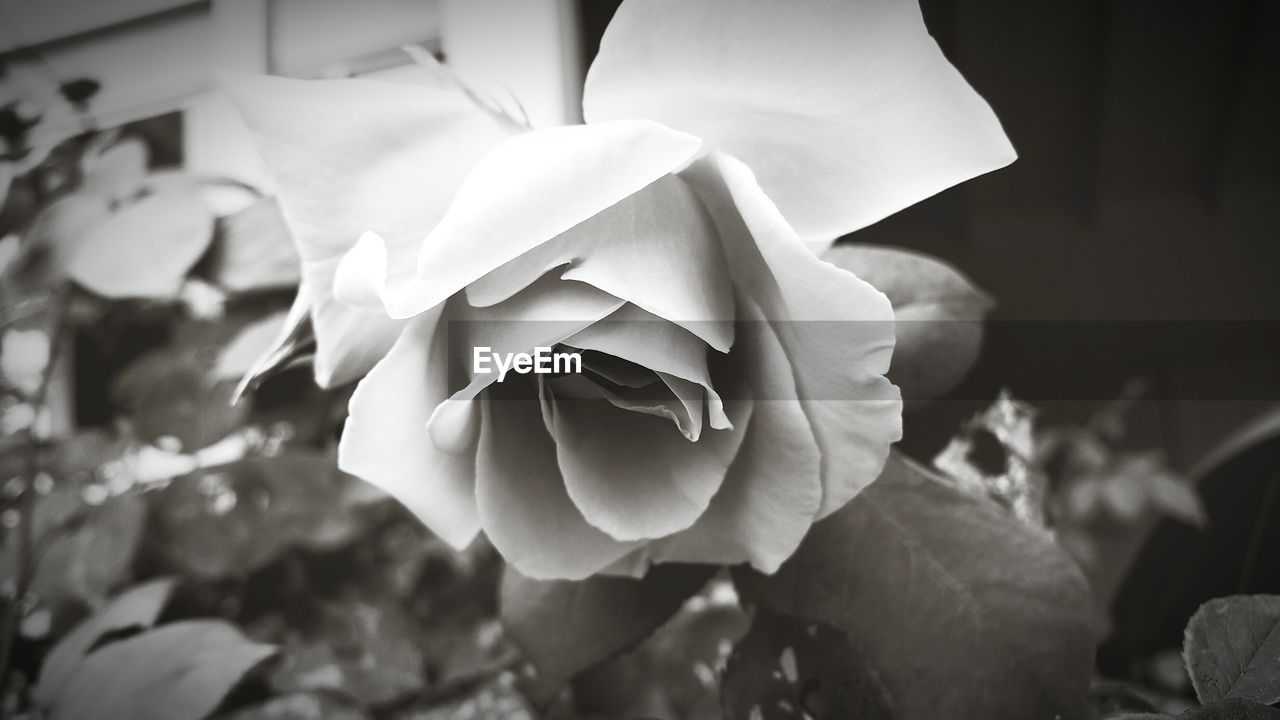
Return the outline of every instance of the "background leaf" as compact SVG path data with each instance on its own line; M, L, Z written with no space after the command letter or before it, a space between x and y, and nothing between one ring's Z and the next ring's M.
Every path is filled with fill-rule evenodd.
M1086 693L1091 672L1094 645L1089 592L1075 565L1044 533L1024 526L994 503L959 493L915 462L894 453L880 478L846 507L815 526L794 556L772 578L751 574L740 578L745 596L774 611L794 617L828 622L862 644L889 692L897 715L904 720L987 718L1087 718Z
M1268 705L1280 702L1280 596L1252 595L1215 599L1204 604L1191 619L1186 629L1184 659L1198 698L1203 704L1226 699L1245 699Z
M300 261L277 201L273 198L265 198L235 214L219 219L217 235L211 254L207 274L215 283L232 292L246 292L269 289L295 287L300 280Z
M82 175L81 190L98 194L115 201L127 198L136 192L142 185L146 177L150 154L145 142L137 137L120 137L114 132L93 137L80 160Z
M168 299L175 296L189 270L206 250L213 236L214 220L193 186L174 185L158 190L113 214L104 222L90 229L69 260L68 274L86 289L108 298L134 297Z
M106 635L133 628L148 628L156 621L172 593L175 584L172 579L164 578L137 586L120 595L100 611L77 626L54 647L44 662L34 694L37 703L46 707L51 705L78 665L93 646Z
M983 333L982 321L994 305L994 301L956 268L936 258L903 249L842 242L823 254L823 259L858 276L884 293L893 305L897 330L897 343L888 377L902 388L904 400L925 400L939 397L956 387L976 362L982 345Z
M50 715L51 720L119 720L123 718L150 718L170 720L199 720L209 715L244 674L275 653L275 647L249 642L232 625L219 621L204 620L173 623L140 635L107 645L89 654L78 667L57 697Z
M366 720L370 717L353 703L318 693L296 693L281 696L225 714L216 715L214 720Z
M332 455L299 453L272 457L254 457L180 478L155 496L156 533L161 553L174 568L193 577L207 580L246 576L279 558L288 549L297 546L318 550L332 550L351 542L376 519L376 508L369 506L386 496L368 494L365 483L338 470Z
M368 706L379 706L422 691L426 681L422 633L412 617L397 603L371 593L365 598L350 597L321 608L316 630L308 636L292 635L286 639L281 663L271 673L267 682L279 693L327 690L340 691Z
M1280 719L1280 710L1257 703L1243 700L1226 700L1189 711L1177 717L1181 720L1276 720Z
M108 498L102 505L89 511L84 521L72 532L56 537L43 552L32 583L32 590L47 600L78 599L91 606L99 605L109 593L129 579L132 566L145 530L147 515L147 503L134 492Z
M510 636L531 660L536 671L529 684L528 692L535 703L542 705L549 703L564 684L579 673L637 644L675 613L686 599L698 591L716 570L712 566L656 565L643 580L600 576L579 582L530 580L508 567L503 578L500 594L500 616Z
M860 720L891 720L895 717L890 696L865 649L836 627L822 622L801 620L776 614L762 608L758 610L751 631L737 645L729 661L722 689L724 720L789 720L806 715L817 718L856 718Z

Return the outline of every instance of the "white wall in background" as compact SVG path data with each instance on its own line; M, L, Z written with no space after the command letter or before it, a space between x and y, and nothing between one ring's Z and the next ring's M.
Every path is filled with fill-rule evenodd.
M580 41L576 17L576 3L569 0L440 0L442 43L447 62L467 80L496 95L507 91L516 97L536 126L556 125L580 120L582 74Z
M57 94L56 82L82 76L98 78L103 88L92 103L98 127L107 127L176 110L186 111L184 141L187 164L193 172L230 176L270 190L270 183L233 108L213 87L214 68L307 77L346 75L393 76L410 60L397 49L408 42L446 51L448 60L464 77L486 87L494 96L513 95L539 127L577 120L580 115L581 62L574 0L161 0L0 0L0 55L16 47L36 46L42 61L20 52L7 56L12 71L0 91L0 103L16 97L36 97L47 111L32 140L55 141L80 131L80 119Z

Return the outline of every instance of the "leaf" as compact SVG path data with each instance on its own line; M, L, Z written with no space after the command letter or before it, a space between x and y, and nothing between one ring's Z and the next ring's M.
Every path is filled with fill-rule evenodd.
M581 714L591 717L671 717L693 720L701 718L721 720L720 701L720 679L732 648L747 633L752 619L740 606L728 578L712 580L703 590L686 601L674 615L635 648L593 667L577 676L572 683L573 706Z
M325 694L315 693L294 693L273 698L264 702L242 708L234 712L216 715L214 720L368 720L369 716L351 701L345 701Z
M288 313L281 311L246 325L239 333L219 354L213 373L214 380L237 382L255 367L260 358L271 350L276 339L284 329Z
M818 718L856 718L860 720L891 720L895 718L892 701L866 650L839 629L826 623L791 618L760 609L751 630L735 648L729 662L722 689L722 706L726 720L792 720L806 715Z
M636 645L675 613L686 599L698 591L716 570L713 566L657 565L643 579L597 576L581 582L530 580L509 567L503 577L500 594L501 618L511 638L527 654L536 671L529 684L530 698L541 707L548 704L564 684L583 671Z
M991 718L1082 718L1088 715L1086 699L1094 650L1089 591L1074 564L1046 535L1025 527L994 503L959 493L916 463L895 452L878 480L843 509L816 525L796 553L772 578L751 574L739 578L745 596L778 613L832 624L863 645L887 688L900 720Z
M144 141L135 137L120 138L114 132L94 137L81 158L82 179L81 187L83 191L96 193L112 200L122 200L136 193L146 178L150 153Z
M5 284L14 283L18 296L45 292L59 284L67 276L67 267L84 241L94 230L107 222L111 216L110 204L106 198L92 193L77 192L63 197L46 206L36 214L24 236L24 240L20 253L6 268Z
M1280 709L1269 707L1261 704L1243 700L1226 700L1192 710L1177 716L1178 720L1280 720Z
M894 308L897 342L888 376L901 388L905 400L927 400L941 396L955 388L977 361L983 338L983 319L994 308L994 301L954 267L936 258L897 248L846 243L837 245L822 255L824 260L853 273L886 294Z
M1245 699L1268 705L1280 702L1280 596L1264 595L1241 595L1212 600L1204 604L1189 621L1185 634L1184 659L1198 698L1204 704L1225 699Z
M396 720L532 720L541 716L533 711L511 681L501 677L493 682L487 683L465 696L423 709L413 708L409 711L395 716Z
M249 642L229 623L213 620L196 620L175 623L105 646L90 653L78 667L55 700L49 717L53 720L118 720L122 718L163 718L167 720L199 720L210 714L244 675L276 652L275 647Z
M213 236L214 219L201 200L194 186L168 185L111 215L105 222L92 228L69 258L68 275L88 290L108 298L138 298L171 299L176 295L188 271L206 250Z
M243 577L271 563L292 547L301 546L317 550L334 550L353 542L376 518L375 508L368 508L363 482L339 471L332 455L298 453L269 457L253 457L232 464L200 471L175 481L156 495L155 528L164 556L177 569L199 580Z
M156 621L173 591L175 584L174 579L164 578L139 585L121 594L99 612L84 621L67 634L50 652L43 664L34 693L35 702L46 707L52 704L57 694L70 678L76 667L100 639L109 634L134 628L148 628Z
M237 213L220 219L208 271L210 279L230 291L240 293L253 291L297 286L300 281L301 262L277 201L273 198L265 198Z
M181 450L191 452L215 443L242 426L248 411L247 404L232 405L234 385L231 381L218 382L211 371L220 349L226 341L225 335L236 330L231 324L191 323L184 337L176 338L172 345L149 353L130 364L114 380L111 391L112 401L119 413L129 418L139 439L152 443L163 437L176 438L181 444Z
M47 600L79 599L92 606L99 604L107 594L129 578L146 525L147 505L137 494L129 493L110 498L103 505L89 510L84 523L73 532L59 537L51 543L43 553L33 581L33 591Z
M348 598L341 602L323 607L314 633L306 637L291 636L285 644L281 663L267 678L271 688L280 693L304 691L338 690L369 706L383 705L420 692L427 683L421 631L413 618L398 602L371 594L368 598Z

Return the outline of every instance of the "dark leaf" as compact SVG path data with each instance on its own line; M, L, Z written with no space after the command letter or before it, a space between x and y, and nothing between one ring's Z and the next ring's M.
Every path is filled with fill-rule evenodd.
M211 371L227 335L236 330L225 326L203 332L189 328L186 337L177 338L172 346L149 353L128 366L114 381L111 392L113 403L120 413L131 420L136 435L144 441L153 442L164 436L179 440L181 451L190 453L217 442L242 425L248 411L246 404L233 405L231 401L235 387L232 381L219 381ZM207 323L191 323L200 329L206 329Z
M786 617L761 608L757 613L750 632L734 649L722 687L722 704L725 720L796 720L806 716L816 718L856 718L860 720L894 720L893 703L866 650L841 630L826 623Z
M1148 692L1137 686L1123 681L1101 680L1094 683L1090 690L1090 703L1096 716L1107 718L1123 714L1133 715L1147 713L1154 714L1158 709L1147 695Z
M396 720L534 720L537 716L529 706L527 702L506 678L501 678L497 681L486 684L466 696L441 703L429 708L412 708L405 712L391 716Z
M839 244L825 253L822 259L853 273L885 294L893 305L897 332L897 342L889 374L890 378L902 388L904 400L925 400L941 396L958 385L977 360L983 337L983 320L995 302L955 268L938 259L903 249L857 244Z
M56 698L49 716L53 720L119 720L123 718L165 718L169 720L198 720L209 715L245 674L276 652L274 647L250 642L226 622L206 620L173 623L139 635L106 645L90 653L77 668Z
M73 531L55 538L43 551L32 585L33 592L45 599L57 601L79 599L92 606L100 603L113 590L129 578L133 563L146 526L147 505L136 493L127 493L108 499L103 505L88 510L84 522Z
M1245 700L1226 700L1195 709L1178 716L1178 720L1280 720L1280 709L1275 708Z
M364 483L339 471L331 455L290 454L272 457L256 457L180 478L156 495L156 529L162 552L177 569L196 578L207 580L245 576L271 563L291 547L300 546L317 550L332 550L344 546L361 534L375 518Z
M1203 704L1226 699L1244 699L1268 705L1280 702L1280 596L1254 595L1220 598L1205 603L1189 621L1185 634L1184 659L1198 698Z
M899 718L906 720L946 718L1080 718L1088 716L1086 697L1094 649L1089 592L1075 565L1044 533L1022 525L994 503L960 493L911 460L894 453L880 478L846 507L815 526L797 552L774 577L744 576L741 583L747 598L781 614L830 623L861 644L887 688Z
M678 612L637 647L580 674L572 683L574 706L583 715L610 717L673 717L691 720L706 718L720 719L720 680L733 645L747 632L751 619L738 604L727 579L713 581L700 593L684 603Z
M425 685L426 676L420 631L413 619L397 602L380 599L349 598L345 601L324 607L316 630L306 636L294 635L285 642L281 664L267 678L272 688L281 693L322 690L341 691L365 705L382 705L421 691Z
M531 580L508 568L504 575L501 590L501 618L511 638L526 652L536 671L529 684L529 694L536 704L547 705L563 685L579 673L636 645L675 613L686 599L698 591L716 570L711 566L661 565L653 568L643 580L614 577L596 577L580 582Z
M228 713L215 716L213 720L366 720L370 717L352 702L338 699L330 695L318 693L296 693L278 697Z
M174 583L171 579L160 579L137 586L121 594L100 611L77 626L57 644L45 659L34 694L35 701L42 706L50 706L82 660L99 640L108 634L134 628L148 628L156 621L173 591Z

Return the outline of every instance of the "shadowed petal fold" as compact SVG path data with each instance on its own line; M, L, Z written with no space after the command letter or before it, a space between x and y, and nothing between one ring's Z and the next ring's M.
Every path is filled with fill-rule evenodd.
M734 429L709 431L694 443L682 434L670 420L647 413L624 411L603 398L587 399L557 397L554 392L556 382L547 383L552 391L546 412L546 425L555 442L559 466L570 498L587 521L620 541L661 538L689 527L703 514L742 444L751 411L750 402L725 403Z
M569 498L556 461L556 449L543 424L540 403L529 382L514 381L487 395L482 401L482 426L477 463L478 476L477 497L480 517L489 538L505 559L521 573L534 579L585 579L636 549L641 543L622 543L587 523Z
M583 111L588 122L644 117L704 139L708 151L721 150L743 160L798 233L807 240L829 240L868 225L951 186L1011 163L1016 156L993 112L943 56L926 28L915 0L629 0L621 5L608 27L586 82Z

